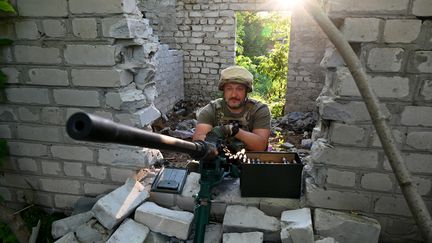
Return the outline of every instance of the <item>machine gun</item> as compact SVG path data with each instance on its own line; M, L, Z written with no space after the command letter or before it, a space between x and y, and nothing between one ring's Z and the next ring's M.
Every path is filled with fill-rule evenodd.
M164 135L158 134L133 127L113 122L113 121L90 114L79 112L72 115L67 122L66 129L69 136L74 139L93 142L122 144L149 148L170 150L189 154L192 158L199 160L200 186L200 190L195 199L195 232L194 243L200 243L204 242L205 228L209 221L209 217L211 205L211 191L213 187L220 183L223 179L227 166L234 169L237 167L227 161L226 152L219 139L212 137L208 140L190 142Z

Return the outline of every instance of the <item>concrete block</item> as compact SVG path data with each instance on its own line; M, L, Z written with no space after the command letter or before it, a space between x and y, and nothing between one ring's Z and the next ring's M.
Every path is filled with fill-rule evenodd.
M222 225L220 224L214 223L216 224L208 224L206 227L204 239L204 243L220 243L222 239Z
M355 145L362 146L366 145L367 139L366 141L367 131L368 131L366 128L358 126L342 124L343 123L337 123L333 122L331 125L331 131L330 140L334 143L347 145L347 144L351 145Z
M150 202L146 202L139 206L136 211L134 219L139 222L149 227L151 231L158 232L168 236L174 236L182 240L186 240L188 237L191 225L193 221L194 215L190 212L170 210L170 209L163 208L154 203Z
M112 18L110 19L104 19L103 26L103 33L104 37L110 37L122 39L129 39L138 38L149 39L153 33L153 29L151 28L147 19L120 18Z
M0 137L3 138L12 138L12 132L9 126L10 125L0 125Z
M111 233L111 231L106 229L95 219L90 219L87 223L80 226L75 230L75 234L78 241L82 243L104 242L106 242L106 241Z
M44 29L44 33L49 37L62 37L66 35L66 26L64 21L60 20L47 19L42 21L42 25Z
M408 67L410 71L420 73L432 73L432 51L415 51L410 60L409 65Z
M150 231L148 235L147 236L146 241L145 239L144 243L166 243L170 241L170 237L154 232Z
M82 196L69 195L61 194L55 194L54 197L54 203L57 209L58 208L63 209L70 210L74 209L75 204Z
M16 112L10 107L1 106L0 109L0 120L3 121L16 121L18 118Z
M268 216L258 209L259 208L254 207L235 205L229 205L226 210L225 216L223 222L223 230L225 233L238 232L238 233L255 231L264 232L264 240L269 241L280 241L280 236L281 226L279 220L275 217Z
M132 179L130 179L122 186L118 188L112 192L99 199L92 209L95 216L102 225L107 228L111 229L119 223L130 214L143 202L149 197L149 194L140 183Z
M65 86L69 85L68 76L68 74L66 70L55 69L47 68L32 68L34 69L29 69L28 74L30 79L29 84L43 85Z
M41 161L41 165L42 171L43 174L54 175L62 175L62 171L61 169L60 162L56 161Z
M86 147L81 147L65 146L58 145L54 146L51 146L51 152L53 157L68 160L89 161L93 161L93 151L89 149Z
M262 198L259 203L259 209L262 211L267 215L272 216L279 218L280 217L282 212L287 210L298 209L300 206L300 201L299 199L279 198Z
M406 19L392 19L390 20L386 20L384 29L384 33L383 37L385 42L390 43L410 43L416 40L420 33L422 24L422 20Z
M14 48L15 57L17 62L24 63L29 63L52 64L59 64L63 61L60 55L60 51L58 48L50 47L28 46L20 45L16 45Z
M16 162L17 162L18 169L20 170L33 172L37 172L38 170L38 164L36 161L36 160L29 158L18 158Z
M90 178L100 179L102 180L106 179L107 175L107 167L103 166L93 166L87 165L86 167L86 171Z
M76 19L72 19L72 27L74 35L77 37L85 39L89 39L96 38L98 34L97 31L97 26L96 19L94 18L74 18Z
M180 207L181 209L193 212L194 210L195 204L195 200L194 195L198 194L200 187L199 181L201 176L199 173L191 172L187 177L181 194L176 198L176 205Z
M324 237L326 238L321 238L316 240L315 243L339 243L332 237Z
M65 235L61 238L55 241L55 243L80 243L76 238L74 232L71 232Z
M404 49L400 48L372 48L369 52L367 61L367 65L370 69L374 71L393 72L397 72L401 70L403 60L404 56Z
M341 31L348 42L373 42L378 40L379 32L379 27L381 20L377 18L345 18L344 23L341 29Z
M401 115L401 123L402 125L413 126L432 126L432 107L422 106L405 106L403 111Z
M84 167L82 163L64 162L63 165L64 174L67 176L73 176L80 177L84 176L83 167Z
M329 12L346 12L351 13L356 12L379 13L381 14L386 13L405 13L408 8L409 0L383 0L379 1L367 0L361 2L361 3L355 0L347 0L334 2L329 3Z
M375 200L374 211L375 213L386 214L397 215L409 217L412 216L405 199L400 195L398 196L383 196L379 197Z
M42 0L37 2L33 1L17 1L17 8L20 16L39 17L68 17L67 4L67 0Z
M53 90L53 94L54 100L57 104L64 105L76 106L91 107L99 107L100 105L100 100L99 93L98 91L88 90L81 90L61 89L55 89L57 90Z
M137 7L137 4L135 0L120 0L122 1L114 0L72 0L68 2L71 13L76 14L110 14L119 13L117 14L126 13L134 13Z
M100 68L96 69L72 69L71 73L73 85L78 86L101 87L120 87L125 86L129 84L133 81L133 75L129 71L116 69L103 69Z
M136 174L135 170L128 169L110 168L109 172L111 180L115 182L124 182L128 179L126 178L132 177ZM151 198L151 195L150 196Z
M8 144L8 150L10 155L25 156L34 157L38 157L47 156L48 154L48 148L46 145L29 143L17 142L8 141L7 146Z
M19 107L18 110L18 116L20 120L28 122L38 122L40 118L40 109L33 107Z
M177 205L174 203L176 202L176 198L177 194L170 193L154 192L150 192L150 198L149 200L155 203L164 207L171 208Z
M86 195L92 196L96 196L108 193L112 191L118 187L117 185L113 185L97 183L84 183L83 187L85 196Z
M413 3L412 10L412 14L414 14L416 16L424 16L422 17L432 16L432 5L431 1L427 0L414 0Z
M432 173L432 163L430 163L431 154L409 153L403 153L402 156L409 171L413 173L424 173L428 174ZM385 159L384 164L384 169L388 170L392 170L391 169L390 165L387 159Z
M432 79L430 80L424 80L420 91L421 97L422 95L424 99L430 101L428 100L432 100Z
M154 104L151 104L151 105L142 109L141 109L134 113L134 116L138 122L138 126L140 127L144 127L151 124L157 119L161 116L161 112L156 108Z
M39 111L40 115L40 118L41 122L49 124L60 125L64 125L66 122L63 114L63 110L62 108L54 107L41 107L43 108Z
M153 164L158 160L163 158L163 157L159 150L154 149L140 148L128 148L130 149L123 148L113 149L107 148L109 149L100 149L98 153L98 162L105 165L112 165L118 167L133 169L140 169L144 167L147 167Z
M432 150L432 132L428 132L424 131L425 132L409 132L407 136L406 143L407 145L412 147L413 148L421 150L425 150L429 151Z
M82 65L92 65L111 66L115 65L116 61L115 54L115 47L108 45L67 45L64 51L65 62L69 64Z
M113 243L134 242L143 242L146 240L147 236L149 233L149 229L148 227L133 220L128 218L129 219L124 220L122 224L119 227L111 236L106 242L109 243Z
M224 233L222 242L227 243L262 243L264 234L261 232L249 232L247 233Z
M306 185L306 193L305 191L306 205L313 207L321 207L337 209L342 210L351 210L366 211L370 211L371 204L372 200L371 196L363 193L352 192L348 191L339 191L327 189L327 190L317 187L309 182L307 182Z
M17 38L22 39L36 40L40 38L40 33L38 29L37 24L35 21L26 20L24 21L19 21L15 23L15 27Z
M93 213L91 211L83 213L82 213L58 220L54 221L52 224L51 233L54 239L60 238L61 237L70 232L72 232L81 225L86 223L87 222L93 217Z
M281 232L280 234L282 243L294 243L298 242L307 243L314 243L314 236L312 224L311 213L309 208L303 208L301 209L284 211L281 216Z
M76 180L58 179L44 179L42 178L38 181L40 181L41 189L46 191L53 192L63 193L76 194L80 194L81 192L81 187L80 182Z
M11 102L17 103L21 103L38 104L45 105L50 103L49 100L48 91L47 89L37 88L27 88L21 87L19 88L6 88L5 90L7 99Z
M402 130L397 129L393 129L392 132L394 139L397 145L400 147L402 146L403 142L405 139L405 132ZM372 142L372 146L377 147L382 147L381 142L376 132L377 131L372 131L372 137L373 135Z
M10 84L19 83L19 79L20 73L16 68L12 68L6 67L7 68L2 68L0 69L7 77L6 82Z
M314 143L312 147L312 160L316 163L353 167L368 168L376 168L378 164L379 157L377 151L373 150L362 149L346 148L338 146L331 148L324 147Z
M328 169L327 171L327 175L326 179L327 183L340 186L347 187L355 187L356 175L354 172L337 170L335 169Z
M105 95L106 101L107 106L111 107L117 110L130 110L134 111L135 110L143 107L148 104L145 96L141 90L126 88L119 92L109 92Z
M17 125L17 137L21 139L31 140L42 141L55 142L59 142L62 140L62 136L60 131L58 127L46 126L41 126Z
M377 220L359 215L352 214L317 208L315 211L314 224L316 233L322 236L327 236L332 237L338 241L347 243L354 242L378 242L381 227Z
M365 173L361 178L361 184L363 188L371 190L381 191L385 191L387 192L392 190L393 188L393 181L391 176L387 174L379 173Z

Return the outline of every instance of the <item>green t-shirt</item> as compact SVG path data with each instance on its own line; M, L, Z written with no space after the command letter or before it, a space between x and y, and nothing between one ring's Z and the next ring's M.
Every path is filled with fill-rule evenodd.
M258 128L270 129L271 116L270 111L267 105L255 100L248 99L245 110L241 113L237 114L230 112L225 102L221 97L211 102L204 107L202 109L199 113L197 118L198 124L201 123L212 125L213 127L216 126L226 124L228 120L240 120L244 129L246 124L248 132Z

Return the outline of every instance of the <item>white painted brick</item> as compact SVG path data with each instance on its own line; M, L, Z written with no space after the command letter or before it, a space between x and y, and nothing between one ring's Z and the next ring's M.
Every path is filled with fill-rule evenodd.
M31 140L44 141L55 142L59 142L62 140L61 137L61 133L58 127L39 126L21 125L17 125L17 134L18 138L23 139Z
M42 172L43 174L54 175L62 175L62 171L60 166L60 162L45 161L41 161Z
M5 187L0 187L0 195L1 195L3 200L8 201L12 201L12 195L9 189Z
M14 83L19 83L19 74L20 74L16 68L6 67L5 68L1 68L1 70L7 77L7 78L6 82L11 84Z
M432 79L430 80L424 80L424 81L421 88L420 93L423 96L425 100L432 100Z
M262 232L248 232L246 233L224 233L222 242L227 243L261 243L263 242L263 238L264 236Z
M78 181L73 180L57 179L40 179L40 181L41 189L45 191L61 193L78 194L80 194L81 189L80 182Z
M108 240L107 243L113 243L134 242L144 242L146 239L150 231L148 227L133 220L128 218L124 221Z
M35 40L40 38L40 33L38 29L37 24L35 21L25 20L27 21L21 21L15 22L15 26L17 37L17 38L22 39L26 39Z
M37 17L41 16L52 17L65 17L68 15L67 6L67 0L41 0L39 1L17 1L17 8L20 16L26 16Z
M369 0L365 0L361 2L354 0L346 0L342 1L329 2L329 8L331 12L373 12L382 14L383 13L403 13L408 9L409 0L383 0L379 1Z
M118 185L110 185L98 183L84 183L83 187L84 189L84 194L87 195L92 196L96 196L108 193L112 191L118 187Z
M78 106L89 107L99 107L100 105L100 99L98 91L86 90L79 90L61 89L57 89L53 91L54 100L57 104L64 105Z
M194 215L189 212L172 210L163 208L152 202L146 202L139 206L136 211L134 218L136 221L141 223L149 227L151 231L157 232L169 236L174 236L179 239L184 240L188 239L189 232L193 221Z
M328 189L324 190L324 189L313 186L307 185L305 196L306 200L306 205L313 207L317 207L330 208L344 210L353 210L366 211L370 210L371 196L364 193L353 192L349 191L339 191Z
M408 216L412 216L412 215L406 203L406 200L401 196L382 196L377 199L375 203L374 210L375 213L381 213L395 215Z
M64 162L63 169L66 176L75 176L79 177L84 176L83 168L83 164L82 163Z
M432 73L432 51L416 51L410 61L410 64L409 69L414 72L427 73Z
M316 233L321 236L327 236L334 237L337 242L351 243L360 242L378 242L381 229L379 222L375 219L355 214L317 208L315 211L314 224ZM346 232L350 232L349 234L345 234Z
M432 181L429 179L431 178L421 177L412 177L413 183L416 187L417 190L421 196L425 196L428 195L431 190L432 186Z
M153 29L151 28L147 19L122 18L108 18L103 20L102 24L103 32L103 37L110 37L122 39L130 39L137 38L150 39L153 33Z
M327 171L327 175L326 179L327 183L346 187L354 187L355 185L356 175L354 172L337 170L335 169L328 169Z
M90 177L90 178L101 179L106 179L107 175L107 167L103 166L86 166L86 171Z
M406 144L416 149L424 150L428 150L428 151L432 150L432 132L409 132L407 136Z
M89 39L98 37L97 36L97 26L96 19L92 18L76 18L72 20L72 26L74 35L80 38L87 38Z
M414 0L413 2L412 13L417 16L432 16L432 2L428 0Z
M431 174L432 172L432 163L430 159L432 155L430 154L408 153L403 153L402 156L409 171L413 173L422 173ZM389 163L387 159L385 159L384 166L385 170L391 170L391 168Z
M155 104L151 104L151 105L138 111L134 113L134 117L139 121L138 124L140 127L144 127L151 124L153 122L161 116L161 114L159 110L153 105Z
M71 73L72 77L72 81L75 86L83 86L104 87L119 87L127 85L133 81L133 74L125 70L113 69L103 69L97 68L99 69L73 69Z
M10 128L9 125L0 125L0 138L12 138L12 133Z
M65 86L69 85L68 79L68 75L66 70L55 69L47 68L34 68L29 70L28 72L30 80L29 84L46 85Z
M119 223L130 214L143 202L149 197L149 194L140 183L132 179L127 181L124 185L118 188L112 192L99 199L97 203L93 206L92 210L99 222L106 228L111 229Z
M65 195L61 194L55 194L54 197L55 204L57 208L72 209L73 209L75 204L82 196Z
M352 42L372 42L378 40L379 32L379 27L381 20L376 18L345 18L344 23L341 30L343 34L347 41Z
M34 159L28 158L18 158L17 161L18 168L21 170L35 172L39 171L38 170L38 164Z
M61 109L57 107L42 107L42 109L40 112L40 116L41 122L47 123L50 124L63 125L66 123L64 117L62 109Z
M93 213L90 211L87 212L78 214L58 220L54 221L52 224L51 233L54 239L56 239L68 233L68 232L72 232L81 225L84 224L93 217Z
M62 37L66 35L66 27L65 22L61 20L57 20L47 19L48 20L43 20L42 23L44 30L45 34L49 37Z
M8 142L9 154L13 155L24 156L39 157L48 155L47 151L47 147L46 145L38 144L27 143L19 142L14 142L10 141Z
M47 89L37 88L27 88L21 87L19 88L6 88L5 90L7 99L12 102L19 103L41 104L49 104L49 100L48 91Z
M351 167L370 168L376 168L378 164L378 152L373 150L359 149L338 147L330 148L323 148L320 146L314 144L312 147L312 159L317 163L321 163L335 165Z
M402 125L413 126L432 126L432 107L420 106L405 106L403 111L401 115L401 123Z
M17 116L12 108L3 106L0 106L0 119L3 121L15 121L17 120Z
M331 134L331 141L335 143L343 144L358 145L365 145L366 141L365 138L367 130L365 128L357 126L352 125L348 125L340 123L332 123Z
M30 107L19 107L18 110L18 116L20 120L29 122L34 121L39 121L40 117L39 110L38 108Z
M60 51L58 48L50 47L28 46L20 45L16 45L14 51L15 49L15 57L17 62L28 63L54 64L60 64L62 60L60 55Z
M137 9L137 4L135 0L77 0L70 0L69 5L71 13L78 14L82 14L86 13L91 14L100 14L121 13L132 13Z
M391 191L393 188L393 182L391 178L388 174L376 173L365 173L361 178L361 184L363 188L372 190L383 191Z
M367 121L370 121L370 117L366 107L363 102L359 102L353 101L346 104L339 103L332 100L323 100L319 103L320 109L320 114L322 115L323 119L340 121L348 123ZM382 104L380 108L386 118L390 118L390 113L386 106Z
M404 132L400 130L396 129L392 129L392 133L395 141L398 146L401 146L404 140L405 136ZM381 142L375 130L373 131L372 132L373 137L372 140L372 146L377 147L382 147Z
M396 72L400 71L402 66L404 50L401 48L374 48L370 50L367 61L367 65L371 70L376 71L381 71Z
M53 156L53 157L63 159L70 160L91 161L93 160L93 151L85 147L62 146L52 146L51 148L51 152Z
M115 65L116 61L115 60L115 47L108 45L67 45L64 52L65 60L68 64L87 65L103 65L110 66Z
M394 19L392 20L386 20L385 24L384 33L383 37L385 42L390 43L408 43L412 42L417 39L417 38L420 33L422 22L421 20L405 19Z
M127 169L111 168L110 169L111 180L115 182L125 182L127 178L134 176L136 174L134 170Z
M159 150L143 148L137 148L135 149L103 149L99 150L98 158L98 162L105 165L114 165L126 168L135 169L139 169L143 167L147 167L155 162L159 159L163 158Z

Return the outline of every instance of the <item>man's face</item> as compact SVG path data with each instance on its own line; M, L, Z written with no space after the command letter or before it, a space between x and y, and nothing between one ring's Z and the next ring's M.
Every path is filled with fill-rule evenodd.
M232 83L225 83L223 87L223 91L224 99L226 102L229 108L234 109L238 109L242 107L245 101L245 100L247 93L246 86L242 84Z

